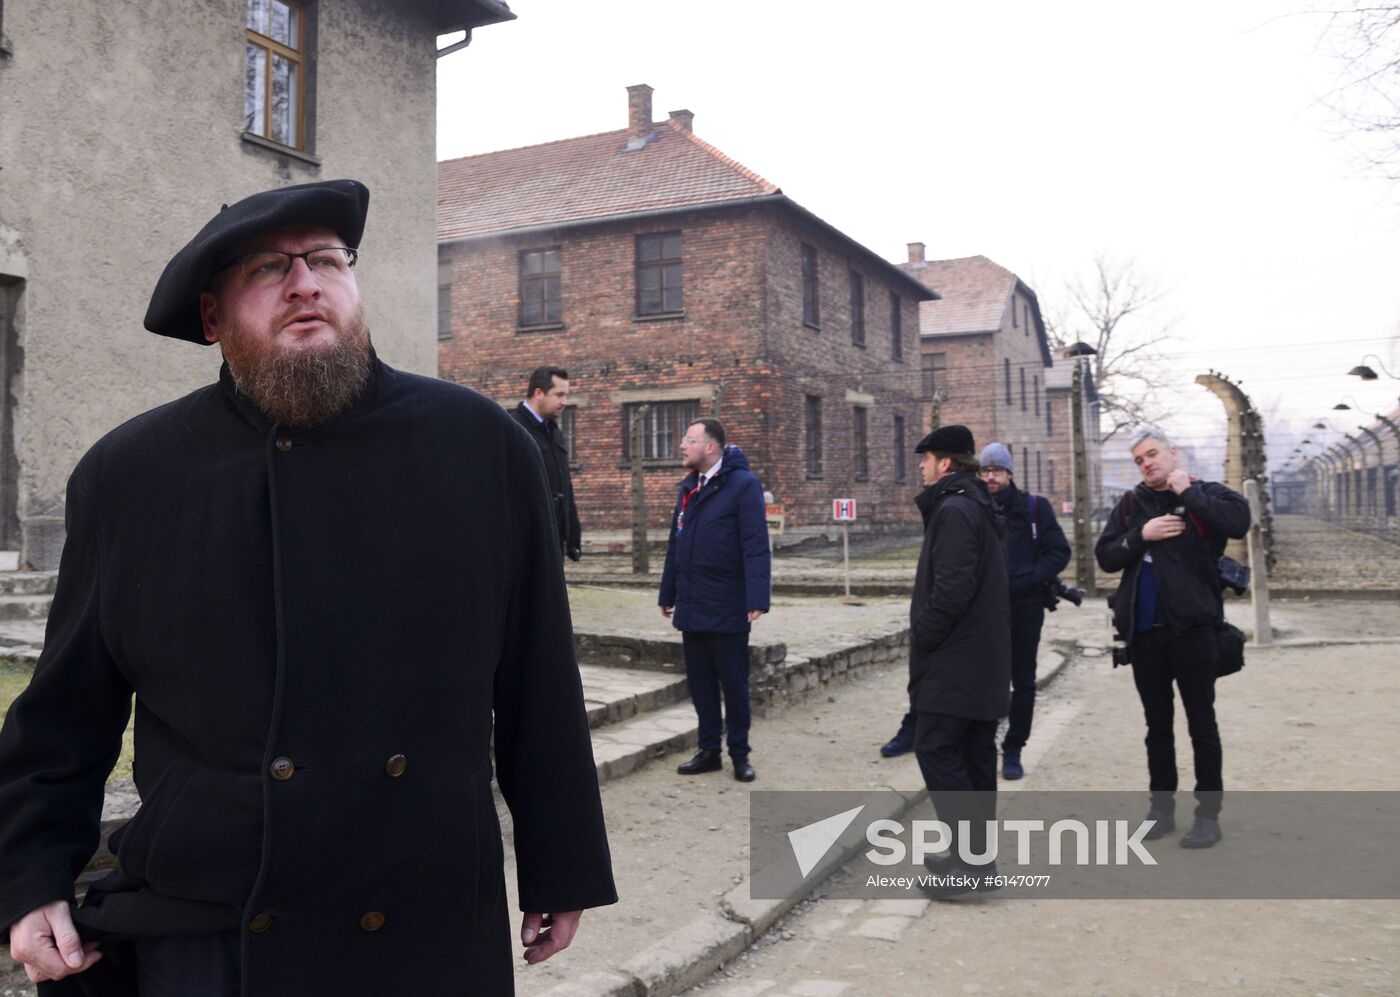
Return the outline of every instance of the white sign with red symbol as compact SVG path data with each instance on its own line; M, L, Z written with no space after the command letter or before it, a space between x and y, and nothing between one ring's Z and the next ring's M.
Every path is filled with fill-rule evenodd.
M838 498L833 500L833 520L840 522L854 522L857 518L857 500L850 498Z

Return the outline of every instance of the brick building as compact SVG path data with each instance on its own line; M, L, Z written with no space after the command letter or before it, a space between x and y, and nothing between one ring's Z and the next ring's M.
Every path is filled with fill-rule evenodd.
M678 445L686 425L716 409L764 485L784 507L788 532L815 531L830 525L832 497L855 497L866 528L916 524L917 471L911 450L919 438L918 305L935 294L782 194L781 190L695 136L690 111L673 111L664 122L653 123L650 86L629 86L627 129L439 163L439 374L512 406L521 399L529 370L546 362L567 368L574 393L562 421L575 466L573 478L585 534L630 526L629 421L637 406L648 405L643 438L649 528L665 529L680 476Z
M910 243L908 261L900 268L940 294L940 300L924 301L920 311L921 353L921 426L930 426L936 409L940 424L967 424L980 448L991 441L1003 442L1012 452L1017 487L1055 498L1058 510L1069 495L1071 483L1067 438L1068 408L1051 403L1046 379L1053 361L1036 293L1011 272L983 256L946 260L926 260L924 243ZM1098 434L1096 428L1089 441L1096 455Z

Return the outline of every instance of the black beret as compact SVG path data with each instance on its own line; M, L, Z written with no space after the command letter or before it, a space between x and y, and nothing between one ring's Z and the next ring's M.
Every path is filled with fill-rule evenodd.
M963 425L949 425L938 428L926 435L915 448L915 453L931 452L972 456L976 454L973 437L970 431Z
M199 308L199 294L205 289L215 268L225 263L236 246L259 233L294 226L309 225L322 226L335 231L349 248L358 249L365 225L369 196L367 188L359 181L346 179L280 187L258 193L224 207L168 262L153 292L143 325L153 333L206 345Z

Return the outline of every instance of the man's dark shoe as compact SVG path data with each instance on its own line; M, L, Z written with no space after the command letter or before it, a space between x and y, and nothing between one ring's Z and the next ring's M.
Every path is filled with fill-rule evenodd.
M1223 838L1218 819L1203 817L1196 817L1191 827L1181 839L1179 843L1181 847L1195 849L1211 847Z
M970 894L988 893L1001 888L996 882L997 870L995 862L982 866L967 866L954 857L930 857L923 862L933 879L929 882L918 882L918 888L931 899L949 899Z
M1147 841L1157 840L1176 830L1174 815L1166 812L1151 810L1144 820L1155 821L1155 825L1143 835L1142 840Z
M880 748L881 755L888 758L896 757L907 753L914 749L914 732L901 729L895 736Z
M733 766L734 777L737 781L744 782L751 782L755 780L756 776L756 772L752 765L750 765L746 758L736 758L732 760Z
M693 775L721 770L721 754L718 750L708 749L702 749L688 762L682 764L677 767L678 774L687 775Z
M1002 773L1003 778L1007 780L1020 780L1024 775L1024 770L1021 763L1019 753L1005 753L1003 758Z

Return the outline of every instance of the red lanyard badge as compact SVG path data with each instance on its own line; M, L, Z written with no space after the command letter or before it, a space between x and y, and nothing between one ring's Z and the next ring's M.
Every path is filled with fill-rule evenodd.
M686 509L690 500L700 489L703 483L703 480L682 497L681 508L677 516L676 528L677 532L681 532L684 528L684 524Z

